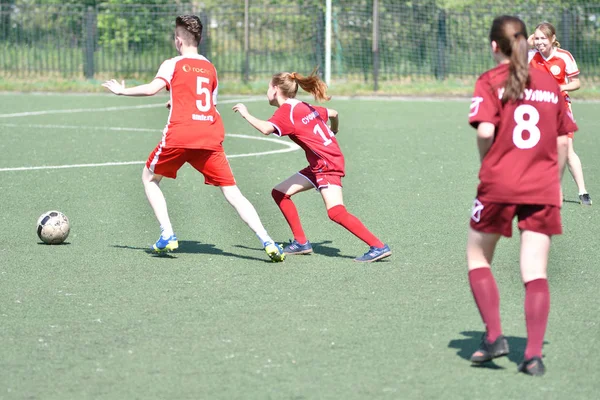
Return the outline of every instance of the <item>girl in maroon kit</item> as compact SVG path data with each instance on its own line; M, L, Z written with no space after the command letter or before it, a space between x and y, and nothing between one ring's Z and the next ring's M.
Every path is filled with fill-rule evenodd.
M481 75L476 83L468 121L477 131L477 141L481 162L477 195L473 206L467 245L467 257L469 284L486 329L480 348L470 357L473 363L483 363L509 353L508 343L503 335L500 321L498 288L490 268L496 245L501 236L511 237L512 220L517 217L521 237L520 260L521 275L525 288L525 316L527 331L527 343L523 361L517 369L529 375L544 375L545 369L542 359L542 348L549 312L549 293L547 277L547 267L551 236L562 233L560 210L562 201L560 190L560 172L565 165L567 152L567 134L578 129L562 98L559 86L551 75L528 67L528 38L525 25L520 19L510 16L502 16L494 19L490 33L491 50L497 66Z
M369 251L354 260L358 262L373 262L392 255L390 248L370 232L359 219L347 211L343 202L341 178L345 175L344 158L336 139L339 121L337 111L309 104L295 98L299 87L313 95L317 101L330 100L326 93L328 87L316 74L316 70L310 75L305 77L295 72L290 73L284 72L273 76L267 92L269 103L278 109L268 121L261 120L251 115L244 104L237 104L232 108L264 135L274 133L279 136L287 136L304 150L309 166L280 183L272 190L272 195L287 221L295 238L283 251L287 254L305 254L312 253L312 246L306 237L299 218L297 210L290 196L314 188L320 192L330 219L341 225L370 246ZM326 123L331 120L331 127Z

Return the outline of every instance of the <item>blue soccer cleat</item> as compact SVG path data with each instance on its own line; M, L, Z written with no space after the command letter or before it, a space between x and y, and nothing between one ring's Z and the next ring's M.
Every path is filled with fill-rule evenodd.
M161 236L152 247L152 251L159 253L172 251L178 248L178 241L177 237L173 234L168 238L166 239Z
M363 255L353 260L359 262L366 262L364 263L373 262L382 259L391 255L391 251L388 245L384 243L384 247L379 248L377 247L371 246L368 252Z
M309 241L308 240L305 244L301 244L296 240L295 239L289 243L283 250L286 254L294 255L309 254L313 252L312 246L311 245Z
M275 262L280 262L284 261L285 257L285 252L284 254L283 249L279 244L272 242L266 242L264 245L264 249L267 254L272 261Z

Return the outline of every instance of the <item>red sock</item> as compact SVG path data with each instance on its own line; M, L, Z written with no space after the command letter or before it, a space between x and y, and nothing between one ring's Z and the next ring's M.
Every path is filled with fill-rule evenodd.
M304 244L308 241L303 230L299 216L295 205L289 196L273 188L272 192L272 196L278 206L283 214L291 229L295 240L302 244Z
M525 351L525 359L529 359L535 356L542 357L542 349L548 318L550 306L550 297L548 283L547 279L538 279L525 283L525 315L527 331L527 343Z
M499 308L500 302L498 289L493 275L489 267L483 267L470 270L468 276L471 289L482 319L486 326L487 334L487 341L494 342L502 333Z
M344 205L338 205L326 210L330 219L346 228L349 231L370 246L378 247L379 248L384 247L384 243L382 242L368 230L360 220L352 214L348 213Z

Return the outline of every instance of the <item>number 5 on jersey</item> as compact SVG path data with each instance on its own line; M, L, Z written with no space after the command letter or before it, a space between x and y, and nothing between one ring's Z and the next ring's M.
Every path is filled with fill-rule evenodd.
M208 78L199 76L197 78L197 96L201 96L200 100L196 100L196 105L197 109L201 112L205 112L211 109L211 95L208 87L205 87L204 84L208 84L210 82Z

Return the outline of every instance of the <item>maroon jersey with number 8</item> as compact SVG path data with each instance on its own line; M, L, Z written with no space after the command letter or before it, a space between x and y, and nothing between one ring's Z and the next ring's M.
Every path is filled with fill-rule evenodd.
M557 137L578 130L576 125L562 98L558 85L552 76L541 71L529 68L530 82L520 99L503 104L501 100L509 70L509 64L501 64L480 76L476 83L469 114L469 123L476 128L481 121L491 123L496 127L494 142L482 162L479 174L480 182L477 195L478 200L499 203L522 204L561 205L559 197L560 187L558 165Z

